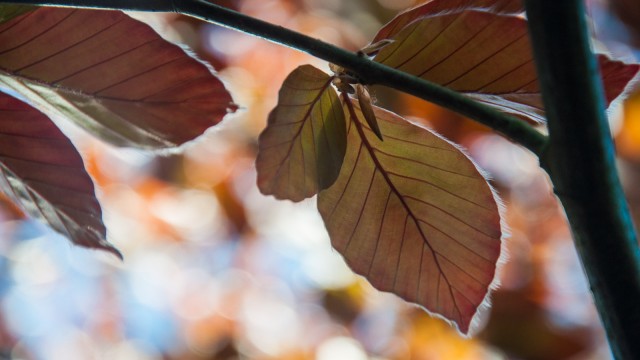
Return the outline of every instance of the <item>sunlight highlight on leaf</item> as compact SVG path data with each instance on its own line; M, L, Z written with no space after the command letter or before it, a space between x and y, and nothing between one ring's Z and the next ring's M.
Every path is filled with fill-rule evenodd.
M82 159L73 145L57 127L43 114L28 105L0 92L0 189L32 216L40 220L71 240L75 244L90 248L104 249L122 258L121 254L105 240L106 230L102 220L101 208L94 194L94 187L91 179L85 170Z
M270 113L267 127L259 137L259 152L256 162L256 167L258 174L258 186L263 194L272 195L279 199L289 199L293 201L299 201L312 196L333 184L340 171L346 148L346 128L343 110L337 94L331 85L332 77L310 65L304 65L294 70L283 83L276 108Z
M502 231L497 199L490 186L471 160L454 145L428 130L412 124L392 113L374 106L374 111L385 140L381 142L363 120L363 115L356 101L350 99L346 110L350 115L347 152L339 178L333 186L319 193L318 207L330 235L333 247L339 251L353 270L364 276L378 289L395 293L406 300L420 304L433 313L438 314L454 323L462 333L469 334L480 307L486 301L490 288L495 285L496 265L500 256Z
M60 115L76 123L98 137L117 145L156 149L176 147L201 135L205 130L221 121L226 114L236 108L224 86L204 64L193 58L182 49L164 40L148 26L120 12L54 8L41 8L0 25L0 83L28 98L30 102L55 119Z
M452 7L450 11L434 14L426 14L398 31L393 37L394 42L380 50L374 60L378 62L463 93L479 101L515 116L537 123L545 122L542 97L539 88L535 66L529 40L526 20L518 16L456 8ZM600 67L608 104L618 97L638 72L639 67L611 60L604 55L599 55ZM376 37L384 36L385 27ZM409 16L407 12L397 17Z
M479 10L488 11L498 14L519 14L524 12L524 5L522 0L431 0L404 11L399 14L392 20L381 28L372 42L375 42L391 38L400 32L406 26L417 19L427 15L433 15L457 11L462 9L467 10Z

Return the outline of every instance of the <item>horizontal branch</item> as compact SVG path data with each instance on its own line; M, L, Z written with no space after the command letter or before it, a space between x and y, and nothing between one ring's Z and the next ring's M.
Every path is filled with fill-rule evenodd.
M135 11L168 11L177 12L249 34L302 51L319 58L346 68L355 74L366 83L383 85L415 96L457 112L489 127L528 149L537 155L541 155L547 143L547 137L522 120L510 116L471 99L457 92L370 60L364 57L302 34L237 12L202 0L168 0L160 1L148 0L138 1L116 0L52 0L48 1L18 0L5 1L0 0L1 3L27 4L31 5L130 10Z

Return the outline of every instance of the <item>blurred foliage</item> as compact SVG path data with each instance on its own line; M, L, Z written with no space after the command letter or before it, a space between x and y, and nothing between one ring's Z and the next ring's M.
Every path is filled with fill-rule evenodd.
M0 357L19 359L319 359L398 359L608 359L610 355L563 214L535 157L485 128L448 111L409 96L378 88L374 89L378 102L461 143L492 178L506 205L506 217L512 233L508 240L509 260L501 269L502 287L495 293L481 333L473 339L462 339L447 324L389 294L380 293L349 271L331 246L312 199L297 205L260 196L255 184L255 141L276 101L278 88L290 70L305 62L326 69L327 64L290 49L174 14L136 14L174 41L188 44L200 57L213 63L243 109L187 148L183 154L160 157L141 152L111 148L79 133L73 133L97 186L111 240L126 257L122 264L104 254L71 247L59 236L22 217L21 213L0 197L0 293ZM377 28L411 1L369 0L226 0L220 4L353 50L365 45ZM636 218L640 210L640 93L634 94L611 118L620 156L621 174Z
M635 46L640 48L640 2L632 0L611 0L610 3L611 8L620 20L628 27Z

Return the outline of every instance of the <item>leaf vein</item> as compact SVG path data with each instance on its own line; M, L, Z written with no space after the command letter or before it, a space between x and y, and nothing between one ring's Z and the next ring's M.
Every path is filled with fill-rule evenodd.
M34 40L45 34L65 21L73 15L77 10L74 9L68 14L54 24L48 27L34 36L27 40L11 48L7 49L4 50L0 52L0 56L7 53L18 49L28 44Z
M30 67L48 60L55 56L65 52L82 43L87 41L112 28L116 25L122 22L125 18L122 18L117 21L113 23L82 39L60 50L48 55L43 58L26 65L24 65L20 68L12 70L17 73L18 73Z
M402 178L430 185L444 192L461 200L468 202L477 206L485 210L491 211L494 209L489 209L479 204L461 196L444 188L423 179L413 177L406 175L401 174L390 171L386 171L388 174ZM405 196L399 193L397 193L401 196Z
M450 86L454 82L469 74L474 70L475 70L487 61L492 58L499 54L510 46L514 44L522 39L528 35L525 31L524 33L519 36L513 40L504 45L500 48L484 58L470 68L466 70L451 80L441 85L446 86Z

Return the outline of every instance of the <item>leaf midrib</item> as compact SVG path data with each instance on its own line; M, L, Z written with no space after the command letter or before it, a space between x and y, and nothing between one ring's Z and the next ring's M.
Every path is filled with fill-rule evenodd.
M290 142L285 158L290 158L293 147L296 143L300 136L307 122L311 117L311 113L327 89L330 88L330 85L334 77L333 76L328 78L326 82L318 89L318 93L314 99L306 105L310 105L308 109L302 118L302 120L287 124L294 124L299 122L301 124L296 131ZM283 168L284 162L278 163L278 169L274 177L275 178L279 177L279 175Z
M391 191L398 198L417 228L420 235L429 249L434 254L433 258L439 270L441 275L447 283L448 289L456 310L458 312L459 320L463 321L461 312L456 299L452 291L453 287L450 282L441 266L437 256L438 252L430 245L425 234L424 233L419 221L404 199L403 196L386 173L382 165L375 154L375 151L373 147L369 142L365 134L361 124L354 110L350 99L346 93L342 93L343 99L345 101L347 108L362 142L365 146L375 166L376 170L380 172ZM421 272L419 272L418 287L420 286L421 278ZM422 265L422 257L420 262Z

